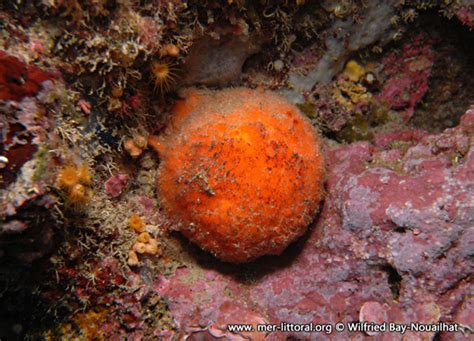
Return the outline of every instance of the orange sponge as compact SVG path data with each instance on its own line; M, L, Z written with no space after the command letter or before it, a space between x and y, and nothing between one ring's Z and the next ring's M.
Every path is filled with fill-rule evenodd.
M169 131L161 138L159 151L161 159L158 188L164 209L183 234L201 247L223 260L236 263L247 262L265 254L279 254L293 241L304 233L314 216L323 193L324 163L320 148L320 139L308 120L293 106L280 97L270 92L240 88L220 91L190 92L186 99L176 103Z

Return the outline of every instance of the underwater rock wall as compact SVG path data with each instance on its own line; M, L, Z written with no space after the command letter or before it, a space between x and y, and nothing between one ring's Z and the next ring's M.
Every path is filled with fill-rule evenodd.
M227 323L270 323L278 325L282 322L325 324L356 321L366 305L379 305L375 315L367 314L366 321L409 323L413 321L424 323L453 322L468 326L470 322L461 317L471 299L466 289L472 285L473 265L471 261L474 238L474 162L474 145L472 139L474 124L474 109L469 109L462 118L460 125L437 135L429 135L410 130L378 134L374 146L364 141L326 150L329 163L326 201L313 229L299 245L289 252L283 265L279 260L262 262L251 270L256 279L247 282L230 274L221 273L218 268L195 267L180 269L171 277L163 276L155 280L154 291L168 298L171 313L180 329L190 335L205 330L216 337L227 334ZM329 336L323 331L317 334L286 333L292 337ZM383 340L399 340L400 333L385 333ZM349 337L351 333L337 333L333 330L330 336L342 339ZM406 332L405 338L427 337L422 333ZM238 311L232 319L226 319L226 313L231 309ZM442 334L441 339L451 339L450 334ZM280 339L281 334L276 334L268 340Z
M0 3L0 339L224 339L242 340L321 339L423 339L471 339L474 322L472 291L474 204L473 144L474 132L473 5L469 0L447 1L256 1L234 0L207 1L21 0ZM286 95L319 132L324 146L327 174L323 203L308 232L279 255L262 257L248 264L234 265L222 262L185 239L174 222L166 216L157 184L163 146L160 142L174 120L174 105L194 88L218 90L235 87L260 89ZM349 322L456 324L460 332L426 331L347 331ZM230 332L229 323L246 323L253 328L283 322L319 325L312 334L304 331ZM346 322L344 331L335 332L337 322ZM288 161L284 167L298 169Z

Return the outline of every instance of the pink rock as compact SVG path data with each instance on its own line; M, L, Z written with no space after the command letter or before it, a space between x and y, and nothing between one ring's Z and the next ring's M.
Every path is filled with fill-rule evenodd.
M26 96L27 97L33 96L41 90L42 84L46 80L54 78L52 73L46 72L42 70L34 65L29 65L12 55L7 54L6 52L0 51L0 58L3 62L0 66L0 100L10 100L19 101Z
M278 324L282 322L324 324L355 321L388 321L406 324L411 322L434 323L441 321L466 321L466 317L474 314L469 299L469 285L463 282L474 272L474 267L471 260L474 240L474 142L469 138L472 120L470 111L463 117L459 126L437 135L395 133L378 140L375 145L359 142L326 151L328 163L327 197L313 229L304 238L293 245L280 256L262 259L234 271L249 278L243 280L219 269L226 269L223 265L215 265L207 258L205 267L180 268L171 277L159 276L154 288L158 294L167 298L171 314L182 332L188 335L206 330L218 336L223 319L221 307L232 302L232 306L245 307L270 323ZM329 334L321 330L311 333L289 331L267 335L267 340L291 337L298 339L335 339L364 338L364 333L334 332ZM387 163L395 157L402 167L397 171L372 163L378 155L385 155ZM383 340L398 340L403 336L412 339L435 335L407 332L403 335L395 332L383 334ZM392 148L392 142L403 141L413 144L408 150ZM450 160L459 147L464 149L463 155L454 165ZM437 144L443 148L434 149Z
M365 302L362 306L360 310L359 317L360 322L374 323L379 325L387 321L387 307L385 307L379 303L375 301L368 301L370 302ZM370 332L366 333L371 336L376 335L379 333Z
M95 282L92 286L89 277L70 275L79 291L76 298L109 305L110 309L110 325L103 328L112 341L124 335L149 336L148 313L152 302L166 302L166 319L173 322L174 330L152 330L158 339L215 340L262 340L269 341L291 339L331 340L365 340L367 332L334 331L334 325L339 322L395 322L400 326L416 322L428 324L443 322L470 324L474 312L471 300L473 266L472 259L474 235L474 144L471 131L473 114L468 112L458 126L435 135L398 132L388 133L376 143L359 142L327 150L327 195L313 226L308 233L279 256L266 257L242 266L224 264L187 244L179 251L195 261L182 262L172 273L155 273L151 263L165 260L147 259L136 274L127 273L123 279L117 263L105 261L93 266ZM289 330L270 333L258 332L229 332L228 324L241 323L252 325L285 323L318 327L313 332ZM400 332L386 332L376 336L377 340L420 340L434 337L434 332L420 333L407 330ZM118 196L128 180L127 175L119 174L106 181ZM152 201L145 197L136 197L145 212L153 209ZM440 333L441 340L462 339L462 333ZM393 161L400 165L396 169L376 162L381 157L388 163ZM451 161L461 148L463 150L456 162ZM119 286L129 288L124 292L113 289ZM399 148L399 141L409 148Z
M391 54L383 59L384 69L387 79L384 84L378 99L389 104L390 108L397 110L404 110L399 113L406 122L412 115L416 104L422 99L428 88L428 81L431 71L434 59L433 53L431 47L432 42L423 35L419 35L414 38L412 42L404 45L401 56Z
M145 196L139 196L137 199L137 200L142 206L143 213L147 216L151 216L155 211L155 208L153 200Z
M403 130L395 130L387 132L382 132L375 135L374 139L374 143L377 147L382 148L388 148L392 142L396 141L409 142L413 144L421 141L423 137L424 137L428 134L422 130L410 129Z
M111 196L115 198L119 196L127 185L128 184L129 176L126 174L120 174L110 177L105 183L105 192Z

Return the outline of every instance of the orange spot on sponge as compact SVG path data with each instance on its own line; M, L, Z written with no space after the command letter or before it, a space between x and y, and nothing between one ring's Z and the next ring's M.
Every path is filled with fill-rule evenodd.
M186 98L176 104L169 130L161 139L159 151L161 160L158 187L164 209L184 235L204 249L225 261L237 263L247 262L263 255L280 253L293 241L303 234L314 217L323 194L324 162L320 147L320 139L307 118L282 98L270 92L240 88L220 91L190 92Z

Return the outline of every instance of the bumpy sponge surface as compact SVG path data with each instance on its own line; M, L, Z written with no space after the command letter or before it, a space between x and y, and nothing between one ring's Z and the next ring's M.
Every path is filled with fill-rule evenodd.
M238 263L250 261L262 255L281 253L290 243L303 234L314 217L323 194L324 162L320 147L320 139L308 119L281 97L266 91L239 88L220 91L190 92L187 97L176 104L170 127L162 142L163 146L158 183L158 190L166 213L186 237L224 261Z

